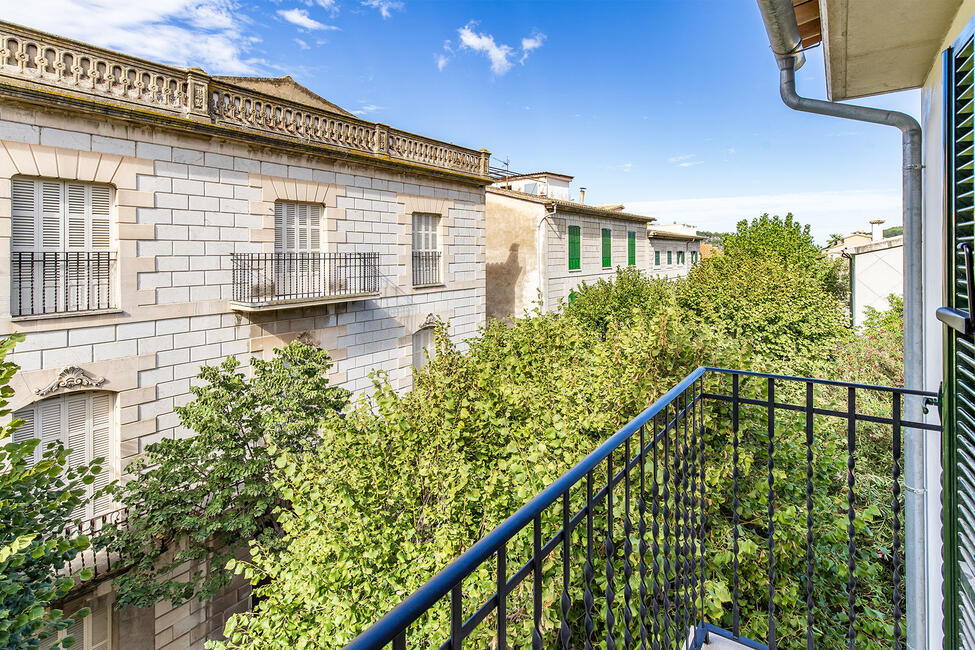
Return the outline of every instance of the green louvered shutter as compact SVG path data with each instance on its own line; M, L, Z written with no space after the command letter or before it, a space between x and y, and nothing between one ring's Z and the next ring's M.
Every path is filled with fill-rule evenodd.
M661 262L661 257L659 249L658 251L654 251L654 260L655 266L660 266Z
M570 225L568 228L568 270L579 270L581 267L581 237L580 226L574 226Z
M943 521L945 574L945 648L975 648L975 345L970 318L975 307L969 299L970 274L967 262L975 245L975 216L973 212L973 82L973 48L971 28L967 29L945 56L946 189L948 214L945 232L947 307L938 311L938 317L949 325L946 331L943 461L944 467Z
M612 266L612 258L611 249L612 245L611 236L611 230L607 228L602 228L602 267L607 268Z
M627 231L627 245L628 265L632 266L636 265L636 231Z

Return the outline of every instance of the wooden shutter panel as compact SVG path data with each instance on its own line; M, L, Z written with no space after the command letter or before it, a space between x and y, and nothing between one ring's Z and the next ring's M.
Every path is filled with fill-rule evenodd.
M577 270L581 268L581 239L579 226L568 226L568 266L569 270Z
M321 252L321 228L322 206L317 204L309 205L309 246L310 252Z
M274 210L275 242L275 252L283 252L285 249L284 240L285 236L284 223L284 207L282 202L279 201L275 203Z
M602 232L602 264L603 268L612 266L611 241L611 230L603 227Z
M106 605L98 608L93 609L86 621L87 632L88 636L84 650L110 650L111 636L111 605Z
M296 230L297 236L296 249L301 252L307 252L309 248L309 226L309 204L295 204L296 216Z
M110 394L98 392L91 394L91 427L90 431L91 451L89 462L97 458L104 458L105 462L101 466L101 472L95 476L91 488L93 494L108 485L112 479L111 462L111 441L112 399ZM93 503L91 516L96 517L110 511L112 506L111 496L106 495L95 499Z
M975 470L975 336L949 327L946 332L944 427L944 468L943 521L945 570L945 648L975 648ZM969 288L965 280L965 256L960 246L975 247L975 215L973 211L973 104L975 97L973 90L973 45L970 28L946 53L945 68L946 186L948 210L945 249L946 282L948 287L948 307L971 314L975 306L968 301Z
M65 188L66 200L65 229L67 250L83 251L88 249L89 241L88 217L87 213L88 195L86 184L66 183Z
M111 249L110 219L112 196L112 188L104 185L92 185L88 187L90 194L90 245L92 250L107 250Z
M635 231L628 231L627 236L627 246L628 264L632 266L636 264L636 235Z
M16 178L11 180L12 234L12 250L19 251L33 251L37 244L36 239L37 195L38 185L32 180L20 178Z
M62 228L64 207L63 202L63 186L60 181L40 181L40 248L47 251L60 251L63 245Z
M22 419L23 423L12 435L12 442L22 442L31 439L35 437L35 413L33 408L28 407L20 410L13 414L14 419ZM33 458L27 460L28 466L32 466L40 457L41 453L40 445L35 448Z
M68 460L68 468L78 468L91 460L90 448L89 423L89 400L87 394L76 394L64 397L64 403L66 422L66 432L67 438L66 445L69 449ZM83 504L72 512L72 518L86 518L91 516L87 504ZM85 495L90 497L91 491L91 486L87 486Z

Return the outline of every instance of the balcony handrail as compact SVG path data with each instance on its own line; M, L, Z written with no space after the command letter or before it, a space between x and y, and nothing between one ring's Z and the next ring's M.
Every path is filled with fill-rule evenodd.
M855 422L869 422L893 425L895 450L893 459L895 484L899 477L900 452L897 446L901 429L912 428L935 432L941 431L941 427L930 423L909 421L901 418L900 398L906 395L928 398L937 397L936 393L921 390L801 377L713 367L699 367L578 463L490 532L484 536L437 574L362 633L346 646L347 650L373 650L382 648L391 643L395 650L406 649L406 633L410 625L416 621L445 597L450 596L451 604L451 637L440 648L460 648L462 640L493 610L497 608L507 593L530 573L534 573L536 582L540 580L541 563L556 546L560 540L565 546L566 540L585 514L591 516L593 506L604 499L609 499L607 507L611 508L612 490L623 480L629 480L629 470L641 463L648 463L646 454L672 426L676 429L678 420L684 419L686 437L688 410L707 399L729 400L734 404L736 414L738 405L755 405L768 407L770 414L779 408L804 411L807 415L807 445L811 439L812 431L811 417L815 415L827 415L848 419L849 435L854 436ZM701 500L704 496L703 479L703 455L698 454L694 441L688 449L685 437L684 445L683 468L675 470L685 481L683 489L687 490L687 454L690 453L691 493L684 493L684 508L690 510L693 524L689 530L685 519L683 532L685 547L679 550L675 547L669 551L664 547L665 573L668 552L681 553L685 563L682 567L673 566L676 571L691 569L691 580L697 580L696 570L700 568L702 585L704 572L704 539L697 539L696 518L700 513L702 532L704 512L694 500L698 497L693 488L694 472L698 471L697 463L701 463ZM885 418L858 413L852 403L846 412L813 408L812 385L820 385L847 389L852 397L855 390L876 391L892 394L893 398L893 418ZM498 590L464 620L461 591L464 579L471 575L495 554L498 554ZM722 630L706 621L703 613L696 619L685 612L682 622L690 627L682 632L689 635L683 647L692 648L700 647L704 635L711 633L725 635L751 647L765 647L739 635L737 602L735 606L733 632ZM533 555L515 575L509 578L506 572L502 576L503 558L507 543L518 534L527 530L534 524L536 535ZM609 473L606 486L594 497L589 490L586 506L570 518L568 500L570 490L595 470L602 462L606 462ZM563 527L543 546L538 537L541 515L559 500L563 499ZM684 395L683 409L675 412L673 418L663 423L663 433L657 433L656 428L634 456L629 455L629 441L639 431L643 442L643 428L651 423L657 425L657 416L671 408ZM804 406L777 401L771 388L776 381L789 382L800 382L806 385L807 402ZM738 378L742 376L760 378L768 381L770 395L767 400L754 400L740 395ZM900 593L901 582L898 528L900 508L897 504L899 491L895 486L894 497L894 587L895 601ZM733 376L733 395L729 396L704 390L703 378L710 373ZM625 443L627 451L626 460L615 473L609 461L614 453L619 451ZM773 600L774 586L773 575L774 557L770 540L770 604ZM899 603L894 602L895 648L899 637ZM851 527L853 516L853 484L851 465L849 481ZM737 425L737 415L735 415L735 488L737 496ZM689 399L684 394L701 381L699 391ZM770 455L772 450L772 423L769 417ZM774 624L769 627L773 648L775 641ZM667 480L665 472L663 499L665 503L667 498L666 490ZM736 563L734 578L737 599L737 584L738 576ZM696 599L695 585L690 585L692 599ZM774 607L770 607L770 619L774 622ZM769 518L773 511L771 499L769 505ZM851 621L849 633L855 638ZM644 551L650 549L640 548L641 562ZM812 488L810 482L807 486L807 496ZM653 499L656 508L657 495L655 490ZM736 499L734 516L738 516ZM768 470L771 476L772 469L771 460ZM664 512L665 525L669 515ZM665 624L669 631L669 623L665 617ZM643 524L643 515L641 510L641 527ZM568 552L563 549L563 559ZM850 607L854 606L852 594ZM806 589L813 589L809 582ZM625 554L630 554L633 550L626 550ZM772 490L771 478L768 489ZM700 557L701 565L695 564ZM656 512L654 512L654 521L656 526ZM700 449L703 454L703 439ZM674 641L681 645L676 636ZM640 616L647 616L645 610ZM686 555L690 546L690 556ZM675 617L674 622L676 630L677 621ZM848 453L853 455L852 447ZM810 629L806 635L813 634ZM627 505L627 512L624 516L629 517ZM627 492L627 504L630 500ZM536 639L539 645L542 639ZM664 537L666 545L666 531Z
M437 140L242 87L213 77L198 68L182 68L158 63L0 20L0 77L50 87L85 98L150 109L170 115L303 142L356 151L394 160L486 178L489 173L489 152Z
M531 524L533 520L554 503L567 491L602 463L623 443L664 410L677 398L689 389L709 371L707 367L699 367L635 418L493 530L478 541L430 580L346 646L346 650L374 650L392 642L427 610L451 592L455 584L459 583L493 555L518 533Z
M116 307L117 293L114 286L116 270L117 252L110 250L90 250L29 251L11 251L10 256L10 308L12 317L23 317L111 310Z
M271 253L232 253L232 303L256 307L373 295L379 294L379 253L371 252L333 253L323 252L275 252Z

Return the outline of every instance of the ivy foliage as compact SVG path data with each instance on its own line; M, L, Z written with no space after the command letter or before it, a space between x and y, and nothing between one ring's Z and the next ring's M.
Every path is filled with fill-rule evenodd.
M63 572L64 567L90 546L86 536L65 536L64 531L73 524L72 512L86 501L85 486L91 484L105 460L101 458L81 467L67 469L68 450L59 444L48 445L38 462L33 462L38 439L12 443L12 435L23 422L17 419L0 427L0 510L0 594L0 648L30 648L87 615L89 611L85 607L68 618L55 605L77 582L91 578L91 569L81 570L70 576ZM0 417L9 415L8 401L14 392L9 383L18 367L5 359L16 343L24 339L21 334L0 340ZM52 647L69 647L78 640L67 637Z
M133 568L116 579L116 600L119 605L150 606L164 599L178 605L192 597L208 599L233 578L224 566L249 539L272 546L279 533L272 512L282 501L272 481L276 453L300 454L317 448L322 440L318 430L326 423L340 420L350 398L347 390L329 385L327 376L331 363L326 352L296 341L275 352L273 360L252 360L252 378L244 375L238 360L230 356L219 366L201 368L199 383L191 388L194 400L175 409L182 425L194 435L162 440L147 447L143 456L127 468L133 480L113 486L114 498L130 509L127 527L109 527L97 542L131 560ZM192 568L188 574L179 575L176 569L188 562Z

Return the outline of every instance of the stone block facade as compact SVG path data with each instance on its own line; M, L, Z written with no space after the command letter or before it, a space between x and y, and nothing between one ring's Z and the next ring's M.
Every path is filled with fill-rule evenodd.
M233 355L247 365L253 357L271 358L273 350L297 339L326 348L334 361L332 381L360 396L371 392L371 372L385 371L396 390L411 388L417 333L438 318L447 323L449 336L459 347L485 323L485 176L487 155L334 114L299 105L274 104L278 118L245 122L226 105L207 109L206 77L166 67L173 80L189 74L188 90L169 95L168 103L99 83L49 91L69 82L0 58L0 335L25 334L10 359L22 367L13 380L12 410L22 412L52 403L63 413L73 408L97 409L74 395L110 395L110 479L123 476L126 466L157 439L187 435L173 409L188 402L200 368ZM276 216L281 204L314 206L320 219L313 228L317 245L311 254L371 260L367 270L376 285L356 294L338 291L254 307L237 301L242 279L235 255L279 256L283 229ZM101 582L72 597L68 609L92 602L110 610L111 642L75 646L84 649L202 648L205 639L218 633L229 614L249 607L249 586L238 582L208 603L160 604L153 610L112 610L111 582ZM110 260L111 272L78 276L76 256L89 253L73 245L72 198L93 195L95 185L108 197L108 241L99 260ZM32 188L37 188L36 240L47 236L48 186L61 192L65 253L44 245L25 266L14 262ZM414 216L418 213L434 224L438 266L432 282L414 283ZM95 286L108 294L92 309L63 309ZM66 261L49 275L41 255L62 256ZM255 91L239 89L245 102L273 102ZM17 47L28 48L32 38L53 38L10 25L26 35ZM44 300L60 301L58 309L46 309ZM26 294L32 310L20 309ZM221 93L233 87L220 82Z

